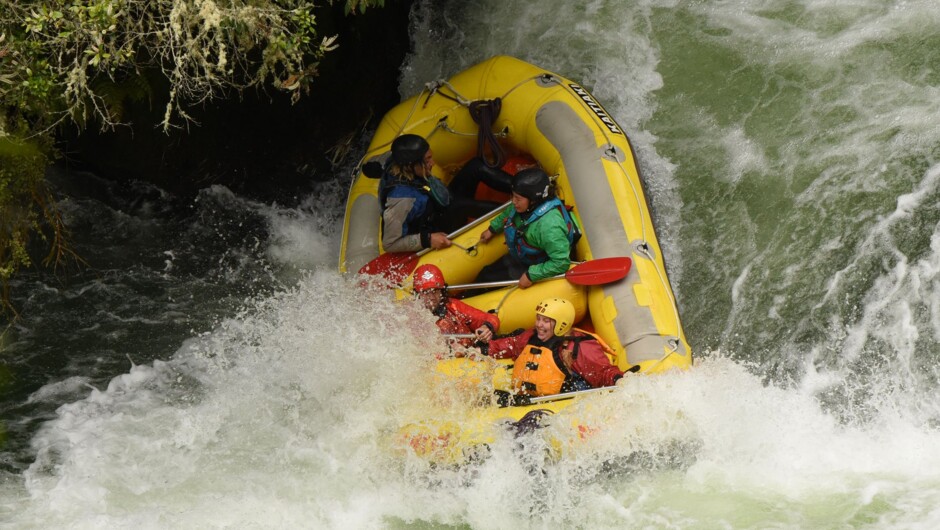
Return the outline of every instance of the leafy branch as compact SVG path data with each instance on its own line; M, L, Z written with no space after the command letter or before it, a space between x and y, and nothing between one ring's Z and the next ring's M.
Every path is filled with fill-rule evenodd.
M336 36L319 37L314 2L291 0L243 1L223 0L57 0L27 1L0 0L0 60L3 67L0 82L6 85L0 95L6 103L14 104L33 119L57 125L66 117L83 126L95 117L103 128L114 127L119 121L101 91L102 79L116 84L140 75L142 69L157 69L169 81L168 100L162 124L165 130L177 123L176 119L191 120L184 108L238 89L268 85L293 92L294 102L308 89L323 56L337 47ZM384 5L383 0L346 0L346 12L363 12L368 6Z
M165 80L166 105L160 125L165 131L194 121L186 109L217 97L228 97L245 89L270 87L290 93L293 103L308 93L322 57L338 47L336 35L322 36L318 34L316 13L321 3L296 0L0 0L0 313L9 310L9 281L21 267L32 265L27 249L30 239L40 237L51 248L43 264L54 269L65 261L81 261L68 244L67 231L43 177L46 164L55 156L51 146L56 129L67 122L82 128L97 122L103 131L122 124L123 96L130 90L152 96L155 89L146 81L154 71ZM384 0L345 0L345 13L353 14L384 5Z

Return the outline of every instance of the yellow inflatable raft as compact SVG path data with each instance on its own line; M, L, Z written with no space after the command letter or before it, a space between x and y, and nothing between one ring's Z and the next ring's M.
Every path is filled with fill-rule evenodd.
M448 80L431 83L421 92L386 113L362 161L386 161L392 140L407 132L427 138L438 164L433 173L447 184L465 161L477 155L479 127L468 110L471 103L499 99L502 107L490 130L508 155L531 155L556 181L557 194L580 220L583 234L576 246L576 257L582 261L611 257L631 257L633 265L625 279L585 288L560 280L543 281L528 289L508 288L463 300L483 310L496 310L502 321L500 333L533 326L535 304L549 296L561 296L574 301L580 328L593 329L615 351L611 360L624 370L638 365L642 374L691 367L692 354L684 334L632 148L623 130L586 89L574 81L514 58L499 55L460 72ZM340 270L355 272L382 254L377 180L360 173L355 178L348 197L340 257ZM456 244L448 249L425 252L417 262L438 264L450 285L471 283L482 268L508 252L501 235L484 245L477 245L479 236L494 213L451 238ZM442 435L456 445L482 443L490 437L473 425L488 425L501 418L517 420L535 408L557 410L572 401L568 399L522 407L485 407L479 418L445 428L419 422L411 427L425 433L417 437L438 440ZM454 366L442 366L440 370L462 378L471 362L460 358Z

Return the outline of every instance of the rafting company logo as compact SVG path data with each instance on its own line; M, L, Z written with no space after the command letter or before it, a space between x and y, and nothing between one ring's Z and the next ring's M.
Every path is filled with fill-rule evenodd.
M588 106L608 128L612 133L619 134L623 134L620 128L607 112L587 90L576 84L570 82L569 86Z

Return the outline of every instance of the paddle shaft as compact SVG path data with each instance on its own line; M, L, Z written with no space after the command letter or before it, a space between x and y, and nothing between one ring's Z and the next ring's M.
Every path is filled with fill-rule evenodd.
M487 282L464 284L456 285L447 287L447 290L462 290L482 288L492 288L512 286L518 285L519 280L507 280L503 281ZM559 275L544 279L539 281L544 281L554 279L561 279L566 278L564 274Z
M530 398L528 401L529 404L556 400L567 399L583 395L595 393L603 391L610 391L615 390L616 386L608 386L604 387L599 387L580 391ZM641 365L633 365L624 372L624 376L630 373L635 373L639 371Z
M447 235L447 239L453 239L479 225L485 222L489 222L491 216L500 212L510 205L511 201L503 204L468 224ZM416 255L420 257L436 249L430 247L417 252ZM459 247L464 250L468 250L467 248Z
M609 386L607 387L601 387L578 391L531 398L528 400L528 404L532 404L550 401L568 399L584 395L598 393L604 391L610 391L615 390L615 386Z
M384 253L372 259L360 269L360 273L376 275L380 274L393 283L399 283L414 270L422 256L434 250L433 246L417 252L397 253ZM511 203L507 202L483 216L447 235L448 239L456 238L483 223L488 222L490 217L505 209ZM452 242L453 245L472 255L476 251L475 246L465 247Z

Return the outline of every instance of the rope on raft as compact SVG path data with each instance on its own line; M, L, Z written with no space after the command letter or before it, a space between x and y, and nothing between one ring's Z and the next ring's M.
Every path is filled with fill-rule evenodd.
M505 162L505 153L492 131L493 125L498 117L501 109L501 97L490 100L480 100L470 103L469 112L474 122L478 124L478 155L487 167L493 169L502 167ZM486 146L489 146L493 160L488 159L486 153Z

